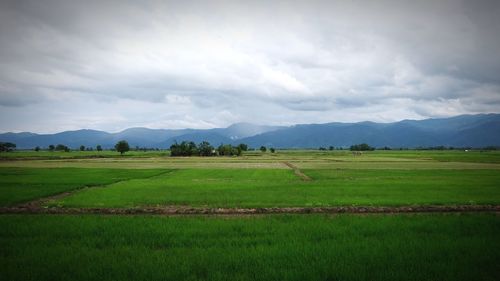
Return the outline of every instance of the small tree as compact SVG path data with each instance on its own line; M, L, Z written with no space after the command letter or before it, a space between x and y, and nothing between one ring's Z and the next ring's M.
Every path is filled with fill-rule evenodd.
M372 147L365 143L360 144L352 145L350 148L351 151L371 151L375 149L376 148Z
M240 151L246 151L248 150L248 146L249 145L245 144L242 143L238 145L238 148L242 150Z
M55 146L53 145L49 145L49 149L48 147L49 151L51 151L51 152L55 150Z
M267 151L267 148L265 146L261 146L260 149L262 153L263 151L263 153Z
M128 142L124 140L120 140L122 141L117 142L115 146L115 150L119 152L120 152L121 156L122 155L126 152L130 150L130 148Z
M62 151L69 152L69 147L66 147L68 146L62 144L58 144L55 148L56 151Z
M209 142L205 141L202 141L198 146L198 151L200 156L212 156L213 154L214 148Z
M37 152L40 151L40 147L38 146L36 146L34 150Z
M85 151L85 146L83 145L81 145L79 149L81 150L79 151Z
M217 149L218 152L220 156L235 156L233 155L240 156L242 152L242 151L240 147L233 147L233 146L229 144L225 145L221 144Z
M102 151L103 150L101 145L97 145L96 148L97 151Z
M11 151L16 148L16 144L8 142L0 142L0 151L4 152L8 152Z
M270 148L270 152L273 153L275 153L275 149L274 148Z

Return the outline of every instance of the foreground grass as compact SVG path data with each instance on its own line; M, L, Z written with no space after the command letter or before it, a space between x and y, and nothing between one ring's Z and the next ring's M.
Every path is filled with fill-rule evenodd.
M138 216L134 217L114 216L18 216L0 215L0 276L5 280L302 280L497 280L499 274L498 265L500 261L500 218L493 214L472 214L468 215L383 215L355 216L351 215L325 216L316 215L237 217L158 217Z
M8 206L67 191L87 186L104 185L130 179L152 177L150 176L161 174L165 170L136 170L114 169L89 169L67 168L50 169L36 168L0 168L0 206Z
M303 181L290 170L276 169L185 169L175 171L158 177L147 179L137 179L110 185L105 188L84 190L73 195L56 201L50 204L68 207L127 207L161 205L180 205L222 207L298 207L356 205L377 205L388 206L409 205L486 204L498 204L500 200L500 173L495 170L325 170L303 170L308 176L312 177L313 181Z

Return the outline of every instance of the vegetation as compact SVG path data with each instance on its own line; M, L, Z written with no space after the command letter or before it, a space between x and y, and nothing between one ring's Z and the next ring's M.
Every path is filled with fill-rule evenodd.
M191 156L198 155L199 153L198 149L195 143L191 141L191 142L184 141L180 143L182 144L175 143L170 146L170 155L173 156Z
M264 146L261 146L260 149L261 152L265 153L267 150L268 149Z
M240 156L242 152L241 147L239 146L235 147L231 145L220 145L217 150L219 155L222 156Z
M16 148L16 144L8 142L0 142L0 152L8 152L12 151Z
M198 149L200 157L201 156L213 156L215 153L214 147L212 145L211 146L209 142L203 141L203 142L199 144Z
M242 151L248 151L248 145L243 143L242 143L238 145L239 149Z
M378 170L357 169L353 170L333 170L329 169L301 170L313 181L304 181L289 169L205 169L176 170L158 177L122 182L110 185L102 189L89 189L57 201L53 204L70 207L131 207L149 205L181 205L223 207L299 207L353 205L397 206L407 205L500 204L500 190L498 186L500 175L497 170L386 170L382 173Z
M368 145L369 144L363 143L361 144L352 145L350 148L351 151L371 151L375 150L375 148Z
M24 202L79 188L91 186L105 185L129 179L150 177L166 172L163 170L141 170L111 169L90 169L68 168L51 169L47 168L0 168L0 206L6 206Z
M62 144L58 144L55 148L56 151L61 151L68 152L70 151L69 147L66 147L68 146Z
M0 153L0 160L26 160L15 162L19 164L26 163L31 163L27 160L62 160L83 159L106 158L117 158L117 154L115 150L104 150L100 151L94 150L95 151L85 150L86 151L73 150L68 152L60 151L41 150L37 152L28 150L17 150L7 153ZM120 157L120 159L141 158L141 159L155 157L164 157L169 155L169 151L163 150L165 151L130 151ZM123 167L123 164L117 163L117 168ZM68 163L66 162L60 166L66 167ZM10 162L2 162L8 165ZM92 163L105 163L103 162L94 162ZM86 162L78 162L83 164ZM0 167L2 164L0 161Z
M214 156L218 155L223 156L238 156L242 154L243 149L247 149L247 147L244 143L237 146L234 146L227 144L226 145L222 144L216 149L208 142L204 141L197 146L194 142L183 141L179 145L177 142L171 145L170 150L171 156Z
M121 156L122 155L126 152L130 150L130 148L128 142L124 140L120 140L115 146L115 150L119 152L120 152Z
M258 216L254 217L162 217L140 216L31 216L0 216L0 244L2 248L0 259L2 280L72 280L328 280L444 280L496 280L498 275L500 219L495 214L475 214L471 215L370 215L366 216L346 215L331 216L315 215Z
M97 151L102 151L103 150L101 145L97 145L96 148Z
M328 280L497 280L498 273L500 220L496 214L460 214L322 215L194 216L175 217L153 216L51 215L10 215L0 214L0 279L11 280ZM500 151L469 151L447 150L434 151L386 150L368 151L358 156L347 150L282 150L276 154L263 153L259 150L242 152L242 157L197 157L171 158L166 151L131 151L122 157L113 151L92 152L94 151L16 151L0 153L0 205L4 208L68 191L74 192L58 199L45 200L41 208L65 211L69 208L146 207L191 208L252 207L314 207L364 205L369 206L461 205L500 204ZM198 153L209 150L210 144L196 145Z

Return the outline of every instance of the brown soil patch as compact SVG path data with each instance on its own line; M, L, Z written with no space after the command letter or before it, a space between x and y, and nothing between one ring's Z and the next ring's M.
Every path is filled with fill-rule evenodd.
M379 213L377 214L403 213L454 213L477 212L500 212L500 205L464 205L442 206L402 206L398 207L352 206L324 207L297 207L275 208L217 208L178 206L149 207L131 208L69 208L29 206L25 205L14 207L0 207L0 214L92 214L115 215L247 215L270 214L338 214L345 213L360 214Z

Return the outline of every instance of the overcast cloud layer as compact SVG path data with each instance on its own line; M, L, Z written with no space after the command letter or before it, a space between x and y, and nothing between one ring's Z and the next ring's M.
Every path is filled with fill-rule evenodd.
M85 128L113 131L139 126L154 128L202 128L223 127L236 122L282 125L301 123L351 122L368 120L382 122L500 111L500 1L404 1L120 1L15 1L0 1L0 131L54 132Z

